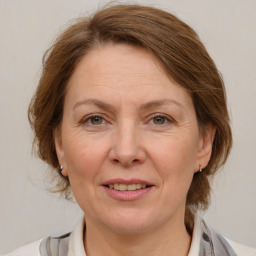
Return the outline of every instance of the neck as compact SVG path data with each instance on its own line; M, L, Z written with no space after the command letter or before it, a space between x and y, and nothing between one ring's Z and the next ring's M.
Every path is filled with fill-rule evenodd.
M86 233L84 237L84 242L87 256L101 256L105 255L120 256L141 256L145 255L150 256L184 256L188 255L191 241L191 237L186 230L184 220L178 223L176 222L172 225L165 224L161 227L134 234L126 234L115 232L107 228L97 227L94 222L93 225L87 224L86 227Z

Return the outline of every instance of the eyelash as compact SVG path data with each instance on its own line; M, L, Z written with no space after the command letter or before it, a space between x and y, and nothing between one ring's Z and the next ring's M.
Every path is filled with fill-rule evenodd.
M83 118L82 119L79 123L80 124L87 124L91 126L99 126L102 124L96 125L92 124L92 119L96 117L97 117L101 118L104 123L107 122L105 118L104 118L102 114L91 114L89 115L88 115Z
M99 127L107 122L106 118L101 114L97 114L99 113L95 114L91 114L84 117L83 117L79 123L80 125L84 125L88 124L90 126L95 127ZM151 123L151 121L153 125L159 126L163 126L167 125L171 123L175 123L175 120L164 114L158 113L157 113L150 115L148 118L148 123ZM163 124L157 124L153 123L154 119L160 117L165 119ZM102 119L102 123L101 123L97 125L92 123L92 119L96 117L98 117Z
M150 123L152 120L152 123L154 119L160 117L165 119L165 122L162 124L157 124L153 123L153 125L159 126L163 126L167 125L171 123L175 123L175 121L171 118L168 116L164 114L158 113L154 113L156 114L150 115L149 120Z

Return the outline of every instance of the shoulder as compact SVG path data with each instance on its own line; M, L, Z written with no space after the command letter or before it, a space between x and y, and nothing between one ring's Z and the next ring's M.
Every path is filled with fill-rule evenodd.
M82 236L84 228L84 219L83 215L78 222L74 229L71 233L68 233L58 237L46 237L48 238L38 240L34 242L21 247L10 253L2 255L0 252L0 256L31 256L52 255L59 255L63 256L71 252L72 255L76 255L77 250L80 255L84 255L83 236ZM69 249L69 244L72 246Z
M10 253L2 255L3 256L40 256L39 247L42 240L37 240L39 241L36 241L21 247L17 249Z
M192 248L194 244L194 251L199 252L208 251L214 251L213 255L218 255L222 256L226 255L247 256L256 256L256 248L252 248L239 243L233 241L223 236L207 225L203 219L198 216L195 220L193 235L192 242ZM193 240L197 240L196 245L195 244ZM197 254L190 254L193 255L199 255Z
M233 249L237 255L238 256L256 256L256 248L252 248L248 246L246 246L242 244L235 242L227 238L225 238Z

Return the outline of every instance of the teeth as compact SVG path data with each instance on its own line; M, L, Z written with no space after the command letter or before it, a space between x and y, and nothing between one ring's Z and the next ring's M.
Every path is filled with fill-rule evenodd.
M127 190L132 191L137 189L136 184L130 184L127 186Z
M116 183L114 186L114 190L115 189L122 191L127 190L127 185L123 184L117 184L118 187L116 189Z
M121 191L132 191L140 189L144 189L146 188L146 184L128 184L130 185L124 184L120 184L117 183L113 184L109 184L108 186L109 188Z

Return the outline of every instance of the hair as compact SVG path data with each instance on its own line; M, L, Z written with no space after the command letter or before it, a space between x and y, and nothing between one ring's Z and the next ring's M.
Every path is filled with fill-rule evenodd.
M157 58L168 75L190 93L193 101L199 127L202 132L207 125L212 124L217 127L213 143L211 159L203 172L195 173L187 195L185 221L188 231L193 227L193 217L196 209L206 210L210 201L210 184L209 179L225 162L229 154L232 144L232 135L230 127L230 120L227 108L225 88L222 78L210 56L194 30L175 16L167 12L149 6L131 5L115 5L100 10L90 17L81 18L77 20L58 37L53 45L45 54L43 60L43 71L36 92L30 103L28 114L31 126L34 131L34 145L40 158L51 166L52 173L56 174L53 181L56 191L64 193L67 199L70 195L70 189L69 180L61 175L54 142L54 131L60 126L62 119L65 94L67 84L76 66L83 56L95 47L109 43L119 44L123 43L146 49Z

